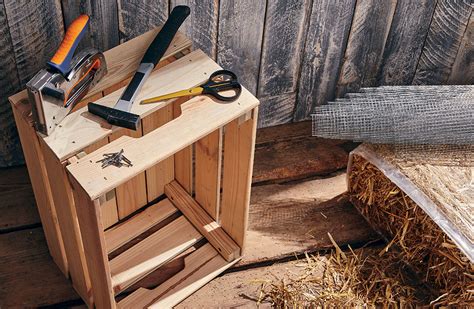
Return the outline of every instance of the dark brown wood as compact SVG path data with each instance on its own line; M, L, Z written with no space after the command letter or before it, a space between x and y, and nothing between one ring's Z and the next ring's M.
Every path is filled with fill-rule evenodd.
M191 14L179 30L184 33L192 40L194 49L201 49L210 57L215 60L216 59L217 43L218 16L219 12L219 0L171 0L171 7L178 5L188 5L191 9Z
M472 11L469 22L467 27L460 46L448 80L448 84L474 84L474 14Z
M234 71L239 77L240 82L252 93L256 95L259 70L263 32L265 11L265 1L243 0L238 1L228 0L221 0L220 4L217 60L220 65L225 68Z
M352 22L351 29L344 58L337 85L336 95L340 97L349 92L354 92L363 86L376 86L376 79L382 57L387 36L390 28L396 5L396 0L383 1L373 0L362 0L357 2Z
M377 84L380 85L402 85L411 84L415 73L416 67L422 51L424 42L426 38L436 3L436 1L430 0L415 1L405 0L398 0L390 31L386 43Z
M413 84L439 84L446 83L449 77L457 55L471 15L474 5L471 0L439 0L437 4L419 63L414 77Z
M118 13L116 1L96 0L82 0L78 1L72 0L61 0L63 11L64 20L66 27L70 25L73 20L82 14L86 14L90 16L90 22L88 31L82 40L78 48L89 47L91 46L103 51L107 50L119 44Z
M323 1L313 1L312 11L309 23L300 76L297 102L295 106L294 117L294 121L301 121L309 118L314 106L324 104L329 100L333 99L340 66L342 62L353 15L355 0L351 0L337 1L325 0Z

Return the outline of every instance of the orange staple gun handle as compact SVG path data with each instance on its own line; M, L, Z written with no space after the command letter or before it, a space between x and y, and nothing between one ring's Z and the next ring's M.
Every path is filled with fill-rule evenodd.
M73 21L67 30L67 31L61 44L52 59L47 63L50 69L58 71L64 75L66 75L70 68L72 57L79 43L83 37L86 31L89 24L89 16L85 15L81 15Z

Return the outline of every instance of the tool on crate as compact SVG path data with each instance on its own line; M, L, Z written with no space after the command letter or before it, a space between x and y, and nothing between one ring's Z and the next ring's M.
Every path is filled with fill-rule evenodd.
M71 23L60 46L53 57L47 63L47 69L42 69L26 84L29 97L32 104L32 109L36 130L46 135L50 135L53 131L72 109L99 80L107 73L106 62L103 54L97 50L92 48L88 48L79 52L73 57L74 52L85 33L89 24L89 17L86 15L81 15Z
M160 31L149 46L142 59L138 69L116 104L113 108L90 102L88 105L89 112L98 116L106 120L110 124L134 130L137 130L140 124L140 116L130 112L134 101L141 88L152 71L164 54L181 25L190 13L190 8L187 6L176 6L172 11L168 19Z
M133 166L132 162L127 158L123 155L124 151L122 148L119 152L113 153L107 153L103 154L104 158L100 160L96 161L96 163L102 163L102 168L108 167L108 166L112 165L117 167L121 167L124 166L129 167Z
M238 82L236 74L228 70L218 70L211 75L208 81L200 85L200 86L163 95L146 99L141 101L140 104L148 104L179 97L188 96L194 96L203 94L210 95L221 101L230 102L234 101L239 98L242 88L239 82ZM229 90L234 90L234 94L226 96L220 93Z

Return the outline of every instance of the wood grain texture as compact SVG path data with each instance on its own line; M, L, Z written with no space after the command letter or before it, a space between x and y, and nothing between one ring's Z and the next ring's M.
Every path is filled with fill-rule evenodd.
M89 28L86 34L80 43L79 48L88 47L92 46L102 51L107 50L119 44L118 15L117 1L97 0L81 0L77 1L73 0L61 0L65 25L68 27L75 18L82 14L86 14L90 16Z
M402 85L411 84L413 79L418 61L420 57L429 28L431 19L436 5L436 1L428 0L417 1L403 0L398 0L392 23L385 47L383 58L378 78L377 85Z
M469 21L474 5L471 0L440 0L437 3L430 27L416 71L412 84L422 85L420 84L440 84L444 83L448 80Z
M171 0L171 7L178 5L188 5L191 9L191 13L190 15L180 28L181 32L185 33L188 38L192 40L194 49L201 49L210 57L215 60L216 59L217 43L218 20L219 12L219 0Z
M217 61L223 68L231 70L237 74L241 83L253 94L257 93L258 74L260 66L260 60L263 35L265 8L265 1L242 0L237 2L232 0L221 0L220 3Z
M469 22L464 35L449 77L448 82L450 84L474 84L474 14L472 11Z
M261 97L259 99L260 103L258 124L258 128L262 128L282 124L288 123L292 121L297 96L296 93L288 93L284 94L277 94L273 96Z
M163 25L168 16L168 0L147 1L145 0L117 0L118 6L118 16L120 35L120 41L124 42L129 40L158 26Z
M300 121L309 118L314 106L324 104L329 100L333 100L338 77L339 69L343 60L344 52L351 23L354 10L355 0L347 0L336 2L329 0L323 1L314 1L310 18L301 69L297 101L293 117L295 121ZM266 118L259 120L266 123ZM265 109L263 103L261 108Z
M336 93L339 98L348 92L354 92L363 86L375 86L377 74L379 69L386 41L394 13L397 1L395 0L386 1L368 0L357 1L352 22L351 29L343 62L339 76Z

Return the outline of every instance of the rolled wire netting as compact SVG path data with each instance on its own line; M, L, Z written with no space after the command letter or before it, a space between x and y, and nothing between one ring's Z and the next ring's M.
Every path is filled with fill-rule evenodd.
M313 135L326 138L346 139L377 144L437 145L441 144L462 145L474 144L474 86L470 85L457 86L450 85L448 86L387 86L375 88L363 88L360 93L348 94L345 98L337 100L326 105L316 107L312 115L313 125Z

